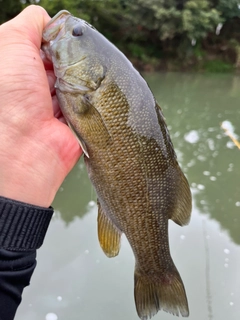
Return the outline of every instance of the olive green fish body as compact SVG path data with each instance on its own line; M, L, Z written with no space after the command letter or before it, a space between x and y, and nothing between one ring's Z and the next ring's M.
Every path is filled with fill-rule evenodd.
M98 198L98 234L100 244L107 256L114 257L119 253L121 234L125 234L132 248L136 260L134 280L135 284L134 294L138 315L143 320L151 317L161 309L177 315L188 316L188 305L183 283L170 255L168 237L168 218L181 225L187 224L190 218L191 206L191 195L188 183L179 166L162 113L145 81L133 67L124 55L90 25L64 11L53 18L47 26L43 35L44 43L42 47L47 56L52 59L57 78L56 90L63 114L69 125L75 133L85 153L85 161L89 176L96 190Z

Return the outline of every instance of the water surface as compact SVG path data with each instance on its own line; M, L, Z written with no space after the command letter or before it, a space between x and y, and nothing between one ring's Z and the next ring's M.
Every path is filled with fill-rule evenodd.
M188 178L193 195L193 210L190 224L182 228L170 222L169 231L172 256L184 282L189 302L191 320L239 320L240 316L240 163L240 152L221 127L222 122L229 128L236 138L240 138L240 78L232 75L195 75L167 73L146 75L147 80L163 110L180 164ZM106 257L99 246L97 238L97 210L95 193L88 179L82 159L63 183L54 202L55 213L42 248L38 252L38 265L32 278L31 286L25 289L22 303L16 315L16 320L123 320L137 320L133 294L134 257L127 241L123 236L120 255L112 260ZM161 311L152 319L157 320L169 320L178 318Z

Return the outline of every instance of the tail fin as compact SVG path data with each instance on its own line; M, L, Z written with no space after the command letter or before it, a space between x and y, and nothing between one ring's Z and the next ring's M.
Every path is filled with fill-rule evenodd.
M173 272L157 275L146 275L142 274L137 270L135 270L134 279L134 290L135 302L138 315L141 320L145 320L149 319L157 313L161 309L174 315L179 316L180 313L183 317L189 317L189 312L187 299L183 283L179 274L175 266Z

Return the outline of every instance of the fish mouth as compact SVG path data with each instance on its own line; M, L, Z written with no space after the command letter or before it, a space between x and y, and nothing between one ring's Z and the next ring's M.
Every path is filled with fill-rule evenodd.
M71 15L68 11L64 10L62 10L51 19L46 25L43 31L42 38L41 50L42 60L46 59L52 62L51 51L51 47L54 41L56 41L64 36L65 32L65 23L66 21Z
M88 92L96 90L100 85L104 77L98 79L95 83L92 81L86 81L80 78L78 83L71 83L65 80L64 77L66 72L66 68L74 67L83 62L87 57L85 54L77 59L73 59L73 61L59 61L59 53L54 51L54 44L63 39L64 37L72 39L73 38L77 38L76 33L74 36L74 27L76 23L81 24L81 28L85 29L86 28L85 24L93 29L95 28L93 27L82 20L74 17L66 10L62 10L55 15L46 25L43 31L42 38L41 53L42 59L52 62L54 67L54 72L56 76L57 80L55 84L55 88L63 92L74 93L78 92L84 94ZM68 20L72 18L69 22Z
M71 15L68 11L64 10L62 10L51 19L47 24L44 29L42 37L42 43L50 43L51 46L51 41L55 40L55 41L62 37L62 34L63 36L65 32L64 27L66 21Z

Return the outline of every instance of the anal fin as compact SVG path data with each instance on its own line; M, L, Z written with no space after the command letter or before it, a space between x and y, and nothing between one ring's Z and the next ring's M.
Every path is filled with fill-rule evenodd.
M120 248L121 232L113 223L108 217L102 209L99 200L98 203L98 236L99 242L105 254L109 257L114 257L118 255Z

